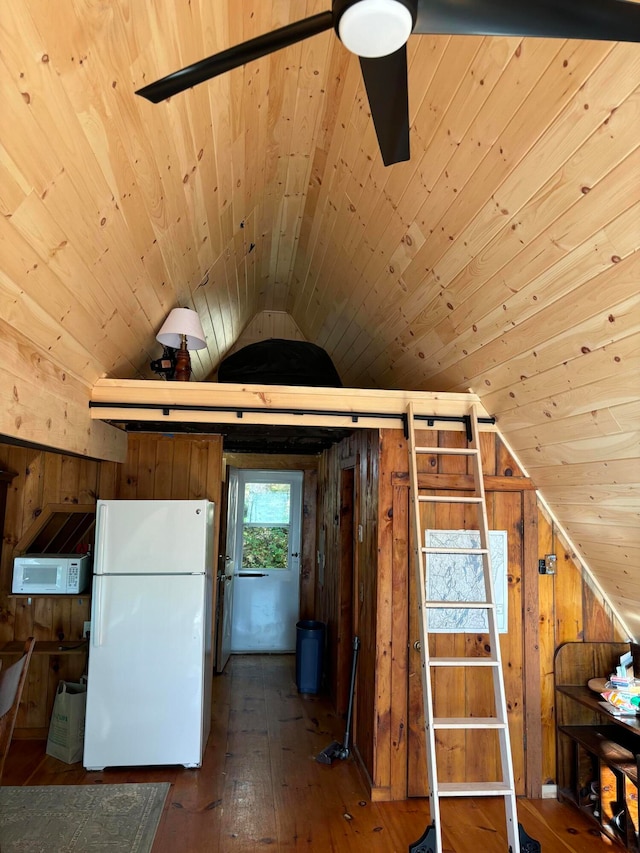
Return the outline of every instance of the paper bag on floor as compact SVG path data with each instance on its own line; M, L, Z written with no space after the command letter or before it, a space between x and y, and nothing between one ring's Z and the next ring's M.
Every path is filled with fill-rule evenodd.
M86 699L86 682L77 683L61 681L58 686L53 707L46 749L46 753L60 760L70 764L81 760L83 755Z

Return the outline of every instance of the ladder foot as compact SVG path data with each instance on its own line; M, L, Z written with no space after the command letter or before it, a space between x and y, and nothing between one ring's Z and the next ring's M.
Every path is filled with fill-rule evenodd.
M432 823L425 831L419 840L418 840L409 846L409 853L436 853L436 836L435 827Z
M539 842L528 835L521 824L518 824L520 847L521 853L541 853L541 846Z

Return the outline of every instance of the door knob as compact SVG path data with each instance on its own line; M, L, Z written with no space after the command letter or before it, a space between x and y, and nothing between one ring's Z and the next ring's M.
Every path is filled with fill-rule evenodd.
M420 651L421 649L421 642L418 640L414 642L413 646L416 651Z

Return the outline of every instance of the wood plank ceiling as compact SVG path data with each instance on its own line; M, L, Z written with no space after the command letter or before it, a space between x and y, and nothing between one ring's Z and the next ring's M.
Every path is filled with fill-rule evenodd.
M0 430L11 435L35 413L38 382L31 374L16 384L26 362L49 381L42 400L57 399L53 381L66 380L64 394L79 399L98 377L152 378L148 365L160 352L154 336L171 307L185 304L199 310L209 348L194 355L195 379L207 378L258 311L287 311L307 339L327 348L347 386L477 392L629 626L640 631L639 453L640 107L640 45L599 42L414 36L409 41L412 160L386 169L380 159L357 60L328 32L154 106L134 95L135 88L232 44L328 8L328 0L159 0L143 3L124 0L4 0L0 8L0 227L1 383L12 403Z

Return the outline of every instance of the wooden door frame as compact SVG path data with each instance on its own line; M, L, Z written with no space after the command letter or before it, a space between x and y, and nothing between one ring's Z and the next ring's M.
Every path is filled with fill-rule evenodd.
M338 621L335 678L335 702L336 712L342 716L347 712L352 660L352 642L355 631L355 600L354 593L356 554L356 490L355 461L348 460L340 466L339 560Z
M219 532L218 563L215 576L216 596L215 627L215 648L214 652L215 670L219 673L223 671L220 665L220 659L222 644L223 621L222 617L223 595L222 587L224 583L226 554L227 517L228 509L228 478L225 470L225 476L221 483L221 506Z

